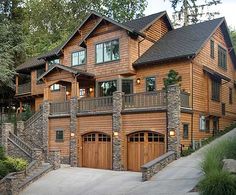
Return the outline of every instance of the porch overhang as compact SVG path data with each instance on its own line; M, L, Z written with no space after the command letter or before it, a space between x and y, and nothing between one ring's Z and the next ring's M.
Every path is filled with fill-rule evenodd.
M208 68L210 67L203 66L203 71L209 75L215 78L222 79L228 82L232 81L231 80L231 79L217 72L212 69Z
M89 73L82 70L79 70L75 68L66 66L61 64L53 64L55 65L51 65L53 66L49 69L38 78L37 81L39 81L45 77L49 74L54 70L58 70L58 69L66 71L71 73L75 75L75 76L79 76L79 75L90 78L94 78L96 76L93 74Z

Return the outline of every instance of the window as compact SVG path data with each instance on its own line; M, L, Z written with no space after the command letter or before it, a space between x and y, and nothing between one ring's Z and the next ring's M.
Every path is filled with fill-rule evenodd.
M214 41L212 39L210 42L210 55L213 60L214 58Z
M216 101L220 101L220 89L221 81L218 79L213 79L212 77L212 100Z
M80 91L80 97L85 97L86 93L86 90L81 88Z
M49 61L49 65L55 64L59 64L60 62L59 58Z
M227 69L227 53L225 49L220 46L218 46L218 66L224 69Z
M206 117L204 116L200 116L200 122L199 120L200 125L199 123L200 130L205 131L206 129Z
M41 69L37 69L37 80L45 71L45 69L43 68L39 68ZM38 83L36 84L41 84L44 82L41 80L36 82Z
M133 92L133 80L122 80L122 92L124 92L126 94L132 94Z
M229 88L229 104L232 104L233 102L233 89L231 88Z
M75 66L85 64L86 60L86 54L85 50L81 50L83 51L73 52L72 55L72 66Z
M183 124L183 139L188 139L189 135L189 124Z
M100 43L96 45L96 63L100 63L112 61L117 60L120 58L119 53L119 40L112 40L114 41L103 42L105 43Z
M113 94L113 92L117 91L117 81L115 80L111 81L107 81L101 82L98 83L99 96L112 96Z
M222 115L225 115L225 103L222 103L221 105L222 111Z
M56 130L56 141L63 141L64 139L64 134L63 130Z
M147 78L146 79L146 91L148 92L157 90L156 89L156 85L155 87L156 83L156 78L154 77L149 77Z
M53 84L52 86L51 84L50 90L53 91L59 91L60 89L60 85L58 84Z

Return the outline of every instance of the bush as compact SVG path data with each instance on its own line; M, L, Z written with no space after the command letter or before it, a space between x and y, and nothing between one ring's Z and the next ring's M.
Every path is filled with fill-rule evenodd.
M194 151L191 147L187 147L189 148L187 149L182 150L181 156L184 156L182 157L187 156L193 153L195 150Z
M0 147L0 160L4 160L6 158L4 149L1 145Z
M16 158L8 157L4 160L0 160L0 177L2 178L8 174L8 173L20 171L24 170L28 164L27 161L24 160L20 158Z
M200 190L202 195L235 195L236 193L236 177L227 172L223 171L214 171L209 174L202 180L200 181L199 186L198 186Z
M231 158L236 159L236 139L234 138L235 139L231 139L223 141L222 141L209 149L205 155L204 159L201 165L203 170L205 174L205 176L200 182L198 187L202 195L222 195L220 194L228 195L232 195L236 194L236 176L232 175L228 172L222 170L223 164L222 160L224 159Z

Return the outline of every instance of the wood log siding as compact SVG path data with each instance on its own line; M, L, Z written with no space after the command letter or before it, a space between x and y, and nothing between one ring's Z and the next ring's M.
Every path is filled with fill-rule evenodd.
M50 114L69 114L70 112L70 102L68 101L66 101L64 102L50 103Z
M29 93L31 92L31 82L27 82L29 83L22 84L18 86L17 96L18 95Z
M157 107L161 107L166 106L166 100L165 95L166 95L165 91L158 91L154 92L140 93L131 94L127 94L123 96L123 107L124 109L129 108L140 108Z
M84 98L79 100L79 112L88 112L101 111L105 111L112 110L113 104L113 97L111 96L106 96L108 97L89 98Z

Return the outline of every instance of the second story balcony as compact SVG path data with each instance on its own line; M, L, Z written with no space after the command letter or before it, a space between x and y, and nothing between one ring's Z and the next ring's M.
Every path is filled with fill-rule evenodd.
M31 82L26 83L22 84L21 84L17 86L16 87L16 94L17 96L22 95L27 95L31 94Z

